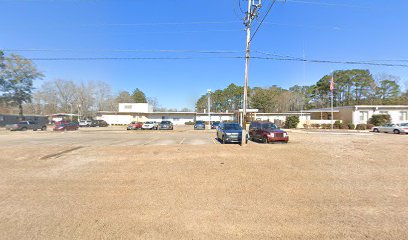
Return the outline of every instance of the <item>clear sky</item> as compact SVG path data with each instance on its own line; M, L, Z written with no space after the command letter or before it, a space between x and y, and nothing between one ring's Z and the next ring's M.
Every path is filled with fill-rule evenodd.
M45 79L37 82L36 87L44 81L59 78L80 81L105 81L111 84L115 92L140 88L150 97L156 97L162 106L171 108L194 107L195 100L208 89L224 88L231 83L243 85L244 77L244 59L213 58L223 56L242 56L245 48L245 34L242 22L243 15L239 7L239 0L160 0L154 1L128 0L0 0L0 49L45 49L50 51L28 52L16 52L26 57L33 58L89 57L122 57L139 58L192 57L192 59L154 60L34 61L45 74ZM253 50L313 59L347 61L408 59L408 2L404 0L387 1L381 0L289 0L285 3L278 1L251 44ZM387 73L399 76L404 87L408 80L408 68L396 67L358 66L343 64L325 64L253 59L250 66L250 87L278 85L286 88L296 84L307 85L314 83L332 70L358 68L370 69L373 74ZM239 52L226 54L142 52L122 52L113 50L226 50ZM265 0L263 14L271 0ZM241 0L242 8L246 7L246 1ZM54 51L59 49L69 49L69 51Z

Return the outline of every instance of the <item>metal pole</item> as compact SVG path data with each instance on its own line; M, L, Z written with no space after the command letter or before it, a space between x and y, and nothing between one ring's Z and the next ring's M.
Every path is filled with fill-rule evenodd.
M334 122L334 115L333 102L334 94L334 90L332 90L331 93L331 129L332 131L334 127L333 126L334 124L333 120ZM332 72L332 81L334 81L334 72Z
M207 90L208 96L208 121L209 121L208 125L208 129L211 129L211 98L210 100L211 89L209 89Z
M248 84L249 67L250 57L250 50L251 30L251 25L253 17L252 14L252 10L253 0L248 0L248 10L246 20L247 20L246 25L247 29L246 48L246 56L245 73L244 92L243 101L242 132L242 145L246 144L246 122L247 104Z

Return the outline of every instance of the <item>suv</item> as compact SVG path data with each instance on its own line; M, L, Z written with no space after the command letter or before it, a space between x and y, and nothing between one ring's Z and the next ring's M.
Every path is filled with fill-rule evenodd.
M252 142L256 140L261 141L264 143L278 142L282 142L286 143L290 140L289 139L288 133L278 128L275 124L268 122L253 122L250 124L249 131L249 138Z
M173 130L173 123L170 121L162 121L160 124L160 130Z
M220 122L218 121L214 121L213 123L212 121L211 128L212 129L217 129L218 125L219 127Z
M91 127L108 127L109 124L105 121L103 120L93 120L90 126Z
M16 124L12 124L6 125L6 129L8 130L15 131L22 130L20 131L25 131L29 129L33 130L34 131L40 130L44 131L47 130L47 126L44 124L40 124L36 122L32 121L21 121Z

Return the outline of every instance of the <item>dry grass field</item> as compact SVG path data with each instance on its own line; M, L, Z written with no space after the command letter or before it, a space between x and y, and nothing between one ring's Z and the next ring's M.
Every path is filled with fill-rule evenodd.
M62 133L46 132L0 132L0 239L382 239L408 239L408 135L376 134L329 134L309 133L298 131L290 133L290 143L266 145L252 143L244 147L232 144L220 145L214 139L215 133L211 131L195 132L184 128L171 132L126 131L121 128L83 129L77 132Z

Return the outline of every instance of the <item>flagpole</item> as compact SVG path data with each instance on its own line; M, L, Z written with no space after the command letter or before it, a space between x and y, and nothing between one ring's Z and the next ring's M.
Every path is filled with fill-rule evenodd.
M333 130L334 126L334 109L333 105L334 91L334 70L332 73L331 91L331 130Z

